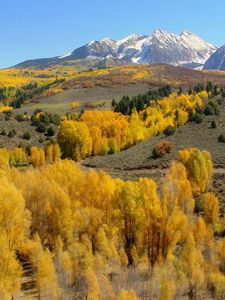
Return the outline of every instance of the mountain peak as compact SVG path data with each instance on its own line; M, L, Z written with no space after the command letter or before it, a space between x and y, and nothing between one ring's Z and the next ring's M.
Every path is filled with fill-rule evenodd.
M131 35L130 35L121 40L120 40L116 43L120 44L131 41L136 41L141 39L145 37L146 36L142 36L137 34L133 34Z
M150 36L134 34L128 36L121 40L115 40L107 37L98 41L92 41L84 45L65 55L59 57L47 59L44 62L49 65L60 63L66 60L97 59L105 59L112 58L120 64L123 63L136 63L140 64L159 63L164 63L182 66L197 67L202 67L207 59L216 51L216 47L206 42L198 36L187 30L184 31L179 35L157 28ZM38 64L38 62L33 61L28 63L30 64L34 63ZM24 64L20 64L21 67Z
M190 35L194 36L192 35L197 36L195 34L190 31L186 30L183 30L181 34L179 35L181 36L183 35L188 36L192 36Z
M163 34L168 33L168 32L159 28L156 28L153 32L152 34L154 35L155 34Z
M109 43L113 42L117 42L116 41L108 37L106 37L102 39L101 42L111 42Z

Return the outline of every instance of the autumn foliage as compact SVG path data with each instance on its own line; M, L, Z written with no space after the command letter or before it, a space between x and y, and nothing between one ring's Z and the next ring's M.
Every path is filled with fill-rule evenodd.
M36 149L31 150L31 155L37 156L37 166L21 171L1 163L0 210L0 291L1 299L9 299L19 291L22 273L20 262L15 254L20 253L27 257L35 270L35 280L40 297L44 299L59 299L71 293L75 299L117 300L142 299L143 290L150 299L170 299L186 297L191 294L197 299L209 294L216 299L224 299L225 261L225 237L218 236L224 229L224 220L219 213L219 203L217 197L206 190L211 178L211 162L209 153L195 149L188 149L180 152L180 161L173 162L166 175L158 184L153 179L141 178L136 181L124 181L112 178L101 171L82 171L76 163L71 160L52 159L56 150L52 145L48 151L47 160L43 166L38 160L44 155ZM194 215L195 201L194 194L203 196L203 208L201 216ZM0 156L1 161L7 161L3 150Z
M196 94L183 94L179 95L175 93L170 94L170 96L155 101L139 113L136 110L129 116L114 112L106 111L85 111L79 120L65 120L61 122L58 138L58 142L62 151L63 157L71 158L77 161L91 155L102 155L116 153L135 144L164 132L169 128L175 129L185 124L188 120L188 110L195 112L196 108L201 108L208 97L207 92L203 91Z

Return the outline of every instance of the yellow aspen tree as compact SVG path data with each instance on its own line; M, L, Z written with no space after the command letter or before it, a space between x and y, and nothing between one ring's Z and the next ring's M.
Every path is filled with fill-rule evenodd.
M192 186L192 190L194 195L197 195L201 193L205 192L211 180L213 169L211 156L209 152L205 151L199 151L201 150L194 148L190 148L192 149L187 149L179 151L179 161L186 167L187 173L187 177L190 181Z
M195 203L193 198L191 185L188 179L187 178L187 173L185 168L181 163L177 162L172 162L171 166L165 178L164 187L167 191L164 192L170 194L170 198L173 200L174 204L179 206L186 215L190 215L193 214L194 207Z
M212 193L206 193L203 198L203 210L205 219L208 224L216 225L219 221L219 201L217 197Z
M52 255L47 249L46 251L42 251L40 254L39 260L37 264L37 275L36 273L37 284L39 292L40 298L43 299L55 300L60 298L60 290L58 286L57 279L57 277L54 265L52 259Z
M68 251L63 249L64 246L62 241L60 237L59 236L56 243L55 252L55 261L56 269L60 286L64 291L72 286L73 278L73 266L72 261L70 255Z
M181 254L181 270L183 270L187 275L187 276L189 283L189 292L193 294L193 296L198 298L200 294L200 291L204 289L205 278L204 271L204 260L200 250L198 248L194 240L193 233L189 232Z
M198 216L197 222L193 230L193 233L195 240L196 243L200 249L204 249L204 247L206 242L207 234L207 230L205 222L202 216L200 216L199 218Z
M59 161L61 157L61 153L60 149L59 144L55 143L54 145L53 158L54 163L55 162Z
M88 268L86 272L85 273L85 277L87 284L87 300L100 300L101 298L101 293L98 282L97 278L94 272L91 268Z
M31 147L30 154L30 160L31 162L34 167L40 167L44 165L45 163L45 154L43 149L39 149L35 147Z
M65 157L73 159L76 161L80 159L84 158L90 155L92 151L92 139L89 133L89 130L87 126L84 122L79 122L70 120L66 120L62 122L61 123L60 128L58 136L58 142L62 151L62 154L65 159Z
M50 144L47 148L46 155L46 159L48 163L52 163L54 160L53 156L54 158L54 148L53 144Z
M127 290L129 291L122 290L119 295L116 299L117 300L138 300L138 298L134 291L132 290Z
M10 167L9 162L9 152L4 148L0 148L0 169L2 170L6 170Z
M25 201L21 193L17 190L13 184L8 182L5 178L1 178L0 193L0 230L5 236L9 250L13 250L17 249L24 241L27 237L30 223L30 216L29 212L25 209Z
M176 274L175 269L172 263L172 262L168 261L168 260L163 263L156 263L153 269L151 279L150 277L149 284L149 298L152 299L169 300L173 300L177 292L178 288L176 282Z
M139 186L141 194L143 201L143 210L141 214L142 216L143 240L143 242L147 249L147 254L150 264L153 266L159 257L160 251L160 236L162 217L161 201L157 192L157 188L156 184L153 180L145 179L139 179Z
M122 237L124 243L124 247L128 260L128 264L131 265L134 263L134 258L132 253L135 247L137 240L137 236L139 227L141 223L140 205L141 201L140 192L138 184L139 183L128 181L122 185L122 188L118 196L117 203L117 207L119 210L119 220Z
M39 164L38 165L39 167L44 165L45 163L45 154L43 149L39 149Z
M216 272L212 272L209 276L209 281L212 286L213 286L214 290L215 299L225 299L225 275L222 273L218 271Z
M0 299L4 300L8 300L12 299L14 293L18 292L20 288L20 283L22 272L21 268L13 252L9 250L8 243L7 238L6 240L5 233L4 235L0 229Z
M34 167L38 167L39 163L39 152L37 148L35 147L31 147L30 152L30 158L31 162Z

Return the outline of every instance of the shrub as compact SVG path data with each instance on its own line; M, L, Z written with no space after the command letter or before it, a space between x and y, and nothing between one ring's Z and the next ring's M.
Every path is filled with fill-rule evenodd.
M4 129L1 131L1 135L6 135L6 131Z
M50 123L50 119L47 113L46 113L42 115L41 115L39 119L40 121L46 125L49 125Z
M223 143L225 143L225 137L222 133L220 136L219 134L218 141L218 142Z
M16 131L14 130L10 130L8 134L8 137L14 137L16 135Z
M19 122L25 121L24 120L24 116L21 114L19 114L15 116L15 119Z
M40 142L42 144L44 141L43 137L42 139L41 137L39 140L39 144Z
M22 139L30 140L31 138L31 134L29 132L25 132L22 137L24 138Z
M198 124L202 123L203 119L204 118L200 115L202 114L196 113L192 118L190 121L195 123Z
M204 111L204 114L207 116L214 115L215 112L212 106L208 105L207 105Z
M40 126L39 124L36 130L38 132L42 133L46 132L47 128L46 128L45 124L41 123Z
M211 122L211 126L213 129L217 128L216 122L214 121Z
M167 154L171 152L172 144L171 142L167 141L163 141L158 144L157 144L155 148L154 148L152 153L154 158L159 158L163 157Z
M12 118L12 111L5 111L4 114L10 118L11 116Z
M55 124L57 126L61 125L60 124L60 116L56 114L52 115L54 114L49 114L50 123Z
M173 135L175 131L175 128L172 126L168 126L164 132L165 135L168 136Z
M55 134L55 130L51 127L49 127L47 131L47 135L50 136L54 136Z
M206 116L213 115L219 115L219 110L217 105L211 101L210 101L205 108L204 113Z

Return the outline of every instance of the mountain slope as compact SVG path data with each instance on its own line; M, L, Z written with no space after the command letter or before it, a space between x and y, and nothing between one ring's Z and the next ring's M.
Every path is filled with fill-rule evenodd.
M37 60L32 60L21 63L17 67L41 66L42 67L47 65L62 64L69 61L80 60L91 60L96 59L100 60L115 59L114 63L136 63L140 64L159 63L165 63L177 66L202 67L207 59L216 51L216 47L206 42L199 37L189 31L185 31L178 35L157 29L150 36L140 35L131 35L122 40L117 41L109 38L106 38L99 41L92 41L78 48L71 52L64 55L52 58Z
M204 66L204 69L221 70L225 70L225 45L224 45L215 52L206 62Z

